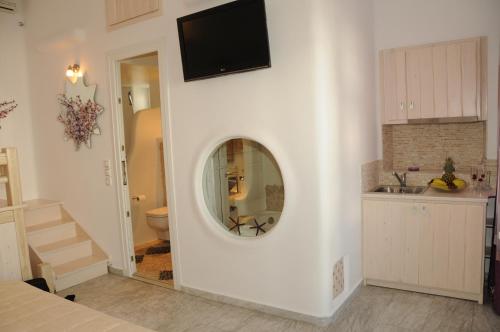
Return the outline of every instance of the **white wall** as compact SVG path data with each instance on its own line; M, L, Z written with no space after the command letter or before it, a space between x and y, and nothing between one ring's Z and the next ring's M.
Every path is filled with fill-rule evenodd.
M175 18L218 4L224 1L182 1L164 0L165 16L107 33L104 20L104 2L100 0L67 0L33 1L27 3L27 41L30 48L29 69L32 74L32 101L38 106L33 118L39 129L34 131L37 147L44 156L37 163L41 196L64 200L68 208L112 257L111 263L118 268L122 266L115 187L105 187L102 161L113 157L108 84L106 73L106 52L161 37L167 44L168 77L162 77L169 85L172 126L172 138L179 251L181 285L316 316L326 316L332 310L328 305L329 274L319 273L327 270L321 253L326 247L321 235L319 190L322 177L315 171L320 155L316 134L316 125L319 121L314 102L314 77L315 60L311 51L313 41L311 33L313 18L309 1L300 0L288 1L266 0L273 68L190 83L183 82ZM204 159L224 137L242 135L259 140L274 153L282 169L286 188L286 206L280 223L264 238L251 240L235 239L228 235L212 220L202 200L201 177ZM65 66L78 61L86 72L88 83L97 84L96 100L106 108L101 120L102 136L95 137L93 150L83 148L75 152L72 144L62 140L62 126L54 120L59 111L55 94L62 92Z
M117 203L115 186L105 186L104 169L104 160L113 160L111 116L108 97L105 54L112 46L106 46L108 39L112 39L106 32L104 25L104 2L99 0L89 1L58 1L26 1L26 40L28 47L28 69L30 74L31 103L37 107L33 114L35 144L38 152L37 171L40 197L61 200L72 214L111 257L111 262L116 269L122 267L121 245ZM79 151L75 151L74 144L63 140L63 126L56 119L61 109L57 102L57 94L63 93L65 80L64 71L67 66L78 62L86 73L86 79L89 84L98 84L95 100L105 107L104 113L99 119L102 135L92 137L93 148L81 147Z
M314 52L316 61L315 66L315 101L318 112L317 125L317 140L319 144L320 160L315 169L321 180L325 185L321 187L321 202L324 207L321 217L323 233L320 235L328 246L321 249L320 254L327 264L321 267L327 269L321 272L328 277L328 297L324 299L331 313L335 312L362 280L361 257L361 204L360 200L361 164L377 158L377 117L374 107L375 100L374 69L375 60L373 38L373 14L371 2L360 0L350 1L336 0L318 3L315 7L315 19L314 33L316 40ZM345 278L345 291L332 301L332 284L333 266L341 257L344 262Z
M203 81L183 83L177 37L168 40L170 76L169 75L174 143L176 192L183 285L316 316L325 316L329 310L322 300L326 295L327 276L320 273L323 262L318 254L323 246L317 235L322 233L319 221L319 178L314 171L319 155L315 134L316 113L313 102L314 92L312 87L314 60L310 51L312 44L310 28L313 20L309 1L287 1L285 10L283 1L267 1L268 24L273 67L269 69ZM200 179L204 159L223 138L236 135L242 135L259 141L271 150L280 164L284 179L287 197L282 219L274 229L262 238L244 240L232 238L211 221L202 201ZM179 16L208 7L214 3L198 1L190 5L180 5L175 14ZM168 21L168 31L175 37L175 20ZM193 128L196 135L186 132L187 128Z
M373 0L375 25L374 24L375 47L377 51L382 49L458 39L481 36L488 36L488 112L487 135L487 159L497 159L497 126L498 92L498 75L500 36L500 0L421 0L417 1L411 0ZM379 148L379 159L383 155ZM377 108L380 113L379 102Z
M37 198L37 183L35 175L35 152L33 144L31 109L28 86L29 73L27 67L25 37L25 28L17 24L24 20L22 1L14 1L18 6L19 11L15 14L0 12L0 43L1 47L0 56L0 101L16 99L18 106L7 118L0 121L0 147L14 147L18 148L23 195L25 200ZM0 193L3 193L3 186L0 186Z
M373 85L374 59L372 39L372 8L364 1L292 1L266 0L268 24L273 67L268 69L189 83L183 81L175 18L225 2L212 0L164 0L165 15L111 32L106 31L104 19L104 2L100 0L27 1L27 42L30 48L28 63L31 76L32 102L38 106L34 116L36 146L42 156L37 165L41 196L65 201L68 208L112 258L113 267L122 267L121 247L115 188L104 186L103 160L113 158L112 129L105 55L110 51L160 37L167 45L168 76L160 78L168 83L171 112L172 140L176 203L179 267L181 285L319 317L330 316L361 280L360 166L362 162L375 159L377 148ZM213 221L203 202L201 178L205 158L225 137L244 136L261 142L274 154L283 174L286 200L282 218L276 227L263 238L243 240L231 237ZM66 66L75 62L81 63L89 83L98 85L96 99L106 109L100 120L103 135L95 137L93 149L82 148L76 153L72 144L62 140L62 127L55 119L59 111L55 95L62 92ZM346 291L336 301L332 301L332 263L344 256L346 275Z

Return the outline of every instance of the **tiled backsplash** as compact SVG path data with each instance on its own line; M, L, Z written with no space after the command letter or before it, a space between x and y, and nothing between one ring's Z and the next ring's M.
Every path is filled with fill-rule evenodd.
M383 154L384 158L383 167L385 171L400 170L405 170L410 166L417 165L423 171L440 171L447 156L453 158L457 171L468 173L472 166L477 166L485 155L485 122L475 122L471 123L429 124L412 124L383 126Z
M382 168L382 162L379 160L374 160L376 161L369 162L362 165L362 177L361 175L362 184L361 182L362 192L366 192L372 189L380 183L380 175Z

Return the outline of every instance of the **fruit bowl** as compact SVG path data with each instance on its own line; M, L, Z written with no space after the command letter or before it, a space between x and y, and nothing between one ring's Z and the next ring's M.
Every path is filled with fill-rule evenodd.
M462 179L457 178L453 180L453 184L456 186L451 188L440 178L433 178L429 183L430 187L431 187L439 191L446 192L459 192L465 189L467 185L465 181Z

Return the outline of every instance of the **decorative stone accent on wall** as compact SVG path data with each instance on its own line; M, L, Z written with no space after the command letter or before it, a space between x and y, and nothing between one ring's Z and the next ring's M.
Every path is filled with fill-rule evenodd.
M266 202L267 210L272 211L280 211L280 213L283 209L284 201L284 186L282 185L266 185L265 189L266 191Z
M485 155L486 139L486 129L485 122L475 122L471 123L427 124L383 125L383 140L384 170L388 171L397 170L405 170L410 166L417 165L423 171L440 171L446 158L451 157L455 162L456 169L465 173L469 173L472 166L477 166Z
M379 179L382 168L382 161L377 160L363 164L361 169L362 175L361 173L362 185L362 192L368 192L379 184Z

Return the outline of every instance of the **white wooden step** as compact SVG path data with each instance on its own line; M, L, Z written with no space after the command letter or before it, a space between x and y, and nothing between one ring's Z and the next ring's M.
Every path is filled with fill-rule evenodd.
M26 227L27 236L29 245L33 247L38 247L59 241L74 237L76 236L76 226L74 221L55 220L41 224Z
M91 240L90 238L82 234L78 234L74 237L72 237L68 238L44 245L43 245L36 247L36 250L40 253L44 253L49 252L73 245L86 240Z
M90 239L78 236L68 239L52 243L36 248L40 255L43 261L49 263L54 266L63 264L82 258L87 257L92 255L92 243Z
M44 199L38 199L25 202L25 221L26 231L30 248L30 255L35 261L45 263L50 267L43 272L51 281L57 291L70 287L107 273L108 256L90 237L85 231L71 216L69 212L65 210L61 202Z
M35 199L31 200L28 200L24 202L27 210L33 210L47 207L55 205L62 205L61 201L45 199Z
M107 258L95 255L83 258L60 265L52 266L56 277L55 283L56 291L60 291L73 286L108 273L107 266Z
M25 211L25 223L26 227L48 222L52 220L57 220L62 218L61 211L61 202L49 200L41 199L25 201L26 206Z

